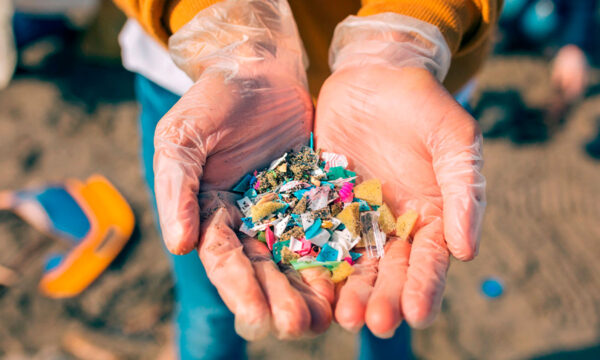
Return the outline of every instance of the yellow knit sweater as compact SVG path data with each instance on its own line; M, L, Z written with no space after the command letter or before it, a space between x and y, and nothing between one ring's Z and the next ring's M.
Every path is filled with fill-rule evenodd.
M451 68L444 84L452 93L464 85L480 67L489 49L493 27L499 16L503 0L312 0L289 0L311 63L307 73L312 94L317 94L320 87L329 74L327 59L329 43L336 25L351 13L366 16L384 12L394 12L423 20L436 25L441 31L448 43L453 55ZM190 20L201 10L221 0L114 0L128 16L136 18L146 30L150 34L165 45L169 36L175 32Z

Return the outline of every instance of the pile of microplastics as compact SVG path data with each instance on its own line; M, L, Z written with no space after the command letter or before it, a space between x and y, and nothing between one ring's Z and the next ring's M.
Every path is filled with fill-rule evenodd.
M348 169L348 161L344 155L326 152L314 152L311 147L305 146L296 151L292 151L273 161L267 169L248 174L234 187L233 192L243 193L243 197L237 201L243 215L240 232L266 243L276 263L282 266L291 266L297 270L318 266L323 266L331 270L333 282L344 281L353 271L352 265L363 255L356 250L364 247L366 256L378 258L383 256L387 236L395 235L403 240L407 240L417 219L417 212L410 210L396 218L391 210L383 201L381 182L377 179L370 179L356 185L356 174Z

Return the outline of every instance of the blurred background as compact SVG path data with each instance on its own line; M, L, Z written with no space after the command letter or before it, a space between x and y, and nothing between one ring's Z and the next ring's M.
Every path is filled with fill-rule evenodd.
M493 54L477 77L456 97L477 117L484 133L485 172L488 182L488 205L479 257L469 263L452 262L442 312L431 328L412 332L415 355L424 359L600 359L600 51L598 42L600 10L594 0L513 0L506 3ZM67 299L51 299L39 293L38 283L48 265L49 254L68 252L70 244L43 235L11 212L0 210L0 359L170 359L171 317L173 309L173 283L153 217L140 168L137 114L132 75L122 68L117 36L126 18L108 1L80 1L58 0L50 2L16 0L15 13L0 7L0 85L6 84L0 92L0 189L16 190L72 178L84 179L95 172L106 176L129 202L137 221L131 239L107 270L80 295ZM334 325L327 333L313 340L284 342L268 339L248 345L251 359L349 359L355 352L355 338ZM9 44L17 44L13 53Z

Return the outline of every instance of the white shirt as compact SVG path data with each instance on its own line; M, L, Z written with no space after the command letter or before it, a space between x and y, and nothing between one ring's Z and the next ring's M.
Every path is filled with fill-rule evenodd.
M146 33L136 20L128 19L120 33L119 38L119 42L121 46L123 66L128 70L142 75L157 84L178 95L182 95L193 85L193 81L181 70L176 66L169 55L167 50L154 39Z

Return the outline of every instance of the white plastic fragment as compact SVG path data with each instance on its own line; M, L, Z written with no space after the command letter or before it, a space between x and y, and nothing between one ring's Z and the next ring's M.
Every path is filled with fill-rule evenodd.
M327 206L328 203L329 187L322 186L324 187L312 188L307 194L309 198L309 208L314 211L319 210Z
M299 240L292 236L291 238L290 236L290 242L288 246L290 249L291 250L295 252L303 250L302 249L302 244Z
M334 153L328 152L323 152L321 155L322 159L326 162L325 169L326 170L333 167L341 167L346 168L348 165L348 161L346 157L346 156Z
M378 211L367 211L365 212L361 212L360 217L362 228L362 237L364 241L367 256L374 258L381 258L384 254L384 247L386 240L386 235L379 228L378 222L379 216Z
M334 230L338 228L341 223L341 221L335 217L333 217L330 219L329 220L333 225L331 229L332 230Z
M312 170L310 174L313 176L318 178L319 177L325 176L326 174L322 169L317 167Z
M245 197L236 201L241 211L244 215L244 216L249 217L251 214L251 208L253 205L252 201L247 197Z
M289 215L277 222L277 223L274 227L274 233L278 238L284 233L288 223L290 219L290 217Z
M256 236L257 232L257 231L248 228L248 226L244 223L242 221L242 225L240 227L239 231L249 236L249 237L253 237Z
M302 226L304 231L307 231L314 223L314 219L311 213L304 213L300 215L301 217Z
M320 229L320 231L313 238L309 239L308 240L312 243L320 247L324 246L328 241L330 237L330 233L324 229Z
M268 169L269 171L273 170L279 165L284 162L287 157L288 153L285 153L283 156L277 159L272 162L271 163Z
M281 193L283 192L287 192L297 187L302 188L304 188L310 186L308 183L301 181L295 180L293 180L289 182L284 184L280 187L278 191Z

